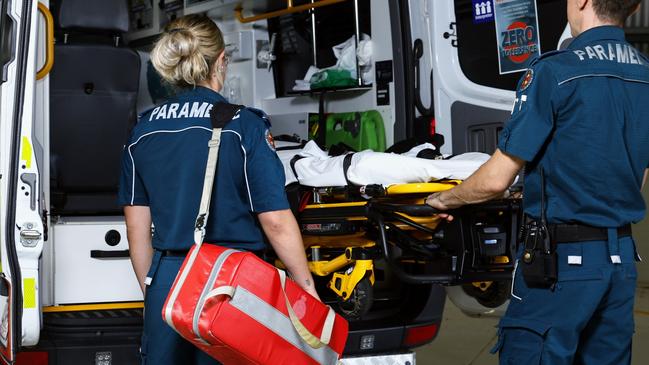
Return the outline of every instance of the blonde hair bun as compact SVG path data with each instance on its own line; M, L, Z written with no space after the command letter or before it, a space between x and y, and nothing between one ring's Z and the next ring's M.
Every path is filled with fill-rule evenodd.
M221 31L213 21L204 15L187 15L169 23L155 45L151 53L151 60L154 67L164 80L175 86L182 87L195 86L208 79L215 63L224 48L224 43Z

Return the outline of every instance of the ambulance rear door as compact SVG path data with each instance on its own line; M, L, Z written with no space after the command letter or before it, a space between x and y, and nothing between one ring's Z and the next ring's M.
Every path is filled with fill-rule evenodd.
M423 46L418 76L421 87L415 92L424 105L434 109L436 131L446 137L443 152L457 154L468 152L493 153L496 147L498 135L510 115L515 96L516 85L527 67L525 61L533 59L533 55L515 55L527 46L539 43L541 53L556 50L568 34L565 0L438 0L432 1L409 1L413 48L417 39L421 39ZM508 32L497 31L496 20L496 6L507 6L504 12L515 10L519 7L529 6L530 14L521 16L521 21L500 17L500 28L511 31L515 36L510 37ZM499 57L499 41L503 48L511 48L510 57ZM430 103L430 89L433 89L434 103ZM532 18L535 8L538 22ZM413 64L418 62L414 54Z
M0 278L0 356L7 363L13 362L20 347L37 344L39 337L41 319L39 297L39 258L42 252L44 233L41 215L40 171L32 135L32 128L35 110L34 93L36 82L36 30L38 26L38 2L31 0L0 0L0 70L2 74L0 81L0 222L0 257L1 261Z

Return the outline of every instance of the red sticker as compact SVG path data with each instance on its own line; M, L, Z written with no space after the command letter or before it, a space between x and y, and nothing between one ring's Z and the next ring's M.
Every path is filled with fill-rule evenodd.
M523 91L529 87L533 80L533 70L531 69L529 69L525 75L521 84L520 91Z
M273 137L269 130L267 129L265 132L265 139L268 146L271 150L275 151L275 145Z

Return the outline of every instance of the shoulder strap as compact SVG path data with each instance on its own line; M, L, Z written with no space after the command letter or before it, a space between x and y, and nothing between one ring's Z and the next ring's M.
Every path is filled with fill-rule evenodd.
M213 129L212 137L208 143L209 150L199 212L195 224L194 240L196 244L200 246L203 242L205 234L205 227L209 213L210 204L216 171L222 129L244 106L218 102L214 104L210 116Z

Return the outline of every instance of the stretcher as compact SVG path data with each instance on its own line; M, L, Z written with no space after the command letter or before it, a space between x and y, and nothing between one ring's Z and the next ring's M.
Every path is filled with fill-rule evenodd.
M496 307L505 300L501 294L495 299L492 284L510 279L520 217L520 199L506 199L465 207L452 212L456 219L450 223L441 219L433 208L424 204L425 198L432 193L451 189L462 182L458 179L445 179L423 182L388 184L356 184L344 176L341 184L334 186L311 186L293 183L287 185L287 194L301 229L310 269L314 275L326 279L326 285L335 294L339 311L349 320L361 319L373 306L373 290L378 265L389 270L402 282L416 284L467 285L474 295L482 299L481 303ZM477 170L481 162L472 167ZM467 177L473 171L465 171Z

